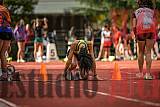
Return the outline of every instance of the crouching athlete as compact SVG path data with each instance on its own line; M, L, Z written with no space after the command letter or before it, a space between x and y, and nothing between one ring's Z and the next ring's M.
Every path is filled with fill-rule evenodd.
M94 56L93 51L93 42L89 41L87 42L83 40L78 40L74 41L71 45L71 47L69 51L68 52L68 59L66 63L64 71L64 75L65 79L67 79L66 76L67 76L67 72L71 72L71 71L76 69L77 65L79 66L80 74L81 78L84 79L88 79L88 72L91 71L92 71L93 75L94 78L97 79L96 69L96 65Z

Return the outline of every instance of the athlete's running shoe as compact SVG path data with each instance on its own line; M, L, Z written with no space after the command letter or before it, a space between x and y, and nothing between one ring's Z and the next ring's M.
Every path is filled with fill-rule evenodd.
M7 72L2 72L2 75L0 77L0 81L8 81L8 76Z
M146 73L144 76L145 81L146 80L150 80L154 79L152 75L150 74L152 73Z
M136 74L136 77L141 78L143 77L143 74L144 73L140 72Z

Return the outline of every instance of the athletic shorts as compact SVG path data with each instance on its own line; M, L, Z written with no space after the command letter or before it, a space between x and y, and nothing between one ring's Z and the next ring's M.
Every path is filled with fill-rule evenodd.
M3 40L12 40L13 39L13 35L12 32L0 32L0 39Z
M111 41L104 41L104 48L108 48L111 47L111 43L112 45Z
M35 37L35 38L34 42L37 43L43 43L43 37Z
M143 34L138 34L136 37L137 40L140 41L146 41L146 39L154 39L154 33L145 33Z
M25 40L16 40L19 42L25 42Z

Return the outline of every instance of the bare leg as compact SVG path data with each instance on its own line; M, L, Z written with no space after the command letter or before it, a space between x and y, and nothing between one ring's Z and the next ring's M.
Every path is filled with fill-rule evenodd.
M24 56L25 48L25 42L22 42L22 50L20 58L21 59L23 60Z
M160 54L158 49L158 45L157 40L154 45L155 52L157 56L157 58L160 58Z
M3 46L3 40L0 39L0 53L1 55L1 51ZM0 62L2 60L0 57Z
M151 55L151 51L153 48L154 44L154 40L151 39L147 39L146 42L146 65L147 73L151 73L150 72L152 62Z
M18 42L17 45L18 43L18 49L17 56L17 60L20 60L21 55L22 51L22 42Z
M144 61L144 57L145 45L145 41L138 41L138 61L139 69L140 73L142 73Z
M36 61L37 56L38 44L36 43L34 43L34 57Z
M105 48L104 53L104 59L108 58L107 57L107 50Z
M9 40L5 40L4 39L3 44L0 55L1 61L1 65L2 69L6 71L7 69L7 62L5 54L8 49L10 45L10 41Z
M64 76L66 80L67 78L67 72L70 72L74 73L74 76L76 72L75 71L78 64L77 58L74 56L72 57L72 61L67 70L68 71L64 71ZM75 72L73 72L73 71L74 71Z
M78 64L77 58L74 56L73 56L71 65L70 66L68 69L70 71L75 70Z
M103 47L104 43L101 43L99 53L97 58L95 59L98 60L101 58L103 50Z
M107 48L107 58L109 58L110 54L110 48Z
M41 59L43 55L43 43L40 43L39 45L40 53Z

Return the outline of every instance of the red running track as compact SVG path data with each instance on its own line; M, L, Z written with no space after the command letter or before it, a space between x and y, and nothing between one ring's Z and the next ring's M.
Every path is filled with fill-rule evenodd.
M160 83L159 79L160 67L160 61L153 61L152 66L152 73L156 79L152 80L145 80L136 78L135 75L138 71L137 61L121 61L117 62L120 67L120 69L122 76L122 80L118 81L111 80L112 75L114 66L114 62L97 62L97 72L99 77L104 80L95 81L89 80L91 81L67 81L59 80L58 76L63 72L64 62L58 61L54 61L56 62L45 63L46 65L47 71L50 77L50 81L44 82L38 80L37 74L39 74L41 65L40 63L35 63L31 62L25 63L21 63L11 62L16 68L16 70L20 72L21 76L21 82L1 82L0 85L0 107L2 105L5 107L12 107L16 106L21 107L76 107L124 107L128 106L133 107L160 107ZM144 64L144 72L146 70Z

